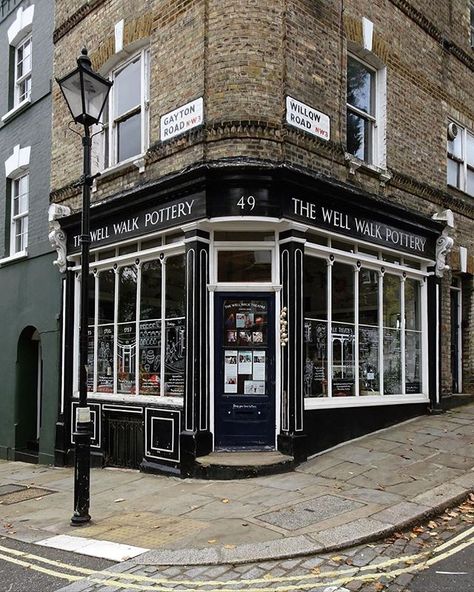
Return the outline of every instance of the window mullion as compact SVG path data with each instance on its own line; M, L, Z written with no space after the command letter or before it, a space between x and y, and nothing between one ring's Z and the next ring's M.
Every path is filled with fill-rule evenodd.
M359 372L360 371L359 364L359 285L360 267L356 266L354 273L354 328L355 332L354 359L354 367L355 389L355 396L358 397L360 393Z
M327 363L328 367L327 372L327 394L328 398L332 398L332 384L333 362L332 335L332 270L334 261L329 259L327 267L327 321L328 325L327 330Z
M95 272L94 277L94 321L93 325L94 331L94 342L93 346L94 350L93 367L94 376L93 383L93 391L97 393L98 375L97 377L98 369L98 322L99 300L99 274Z
M378 295L379 313L379 317L378 321L379 327L379 386L380 394L384 396L384 362L383 339L384 335L383 318L383 288L384 290L383 282L384 276L383 272L379 272L379 291Z
M370 121L375 124L376 120L375 116L348 103L347 106L348 110L361 117Z
M166 309L166 264L167 258L163 259L160 259L161 263L161 331L160 372L160 396L164 396L165 372L165 360L166 346L165 342L166 334L166 321L165 317Z
M140 325L141 303L141 284L142 266L141 262L137 259L137 278L136 299L135 344L135 394L140 395Z
M113 335L113 394L116 395L117 394L118 370L118 363L117 359L118 353L118 329L119 287L119 270L117 266L115 266L114 271L114 312Z
M406 342L405 337L405 327L406 323L405 316L405 277L400 278L401 286L400 284L401 312L401 318L400 329L401 333L400 337L401 361L401 392L404 396L406 393L406 365L405 346Z

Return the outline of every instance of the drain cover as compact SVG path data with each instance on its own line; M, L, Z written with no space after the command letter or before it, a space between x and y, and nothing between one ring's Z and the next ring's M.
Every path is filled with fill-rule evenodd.
M19 491L21 491L27 489L27 487L22 485L12 484L8 484L4 485L0 485L0 496L4 496L4 495Z
M2 486L0 493L0 505L9 505L25 501L42 497L50 494L57 493L54 491L36 487L30 487L9 485L9 486ZM10 487L10 490L3 492L3 488L6 488Z

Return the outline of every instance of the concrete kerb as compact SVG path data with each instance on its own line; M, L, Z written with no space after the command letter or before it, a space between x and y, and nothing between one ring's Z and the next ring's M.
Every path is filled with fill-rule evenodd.
M151 550L141 555L122 563L120 567L125 565L129 568L138 565L166 566L181 565L193 566L198 565L244 564L256 561L280 560L338 551L363 544L370 543L411 527L421 522L439 515L448 508L459 504L466 500L470 493L474 493L474 489L466 489L462 494L458 494L393 526L384 527L367 535L352 538L343 544L326 545L320 544L304 535L266 542L243 545L239 545L231 549L224 547L220 548L200 549L189 548L178 550Z

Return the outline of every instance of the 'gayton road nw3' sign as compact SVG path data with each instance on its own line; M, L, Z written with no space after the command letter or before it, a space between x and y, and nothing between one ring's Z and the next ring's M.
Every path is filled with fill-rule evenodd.
M203 99L201 97L174 110L162 116L160 120L160 133L161 141L166 141L187 131L203 123Z
M291 125L297 128L305 131L319 138L326 140L330 140L330 120L328 116L289 96L286 97L286 122Z

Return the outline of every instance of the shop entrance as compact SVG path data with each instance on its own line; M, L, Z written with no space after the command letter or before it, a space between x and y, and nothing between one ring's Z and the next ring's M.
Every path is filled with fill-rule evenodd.
M461 289L456 281L450 288L451 322L451 363L452 385L452 393L458 393L462 392L462 336L461 329L462 325L461 304Z
M215 309L215 443L216 449L254 449L273 448L275 440L275 338L274 295L253 293L237 294L216 294Z

